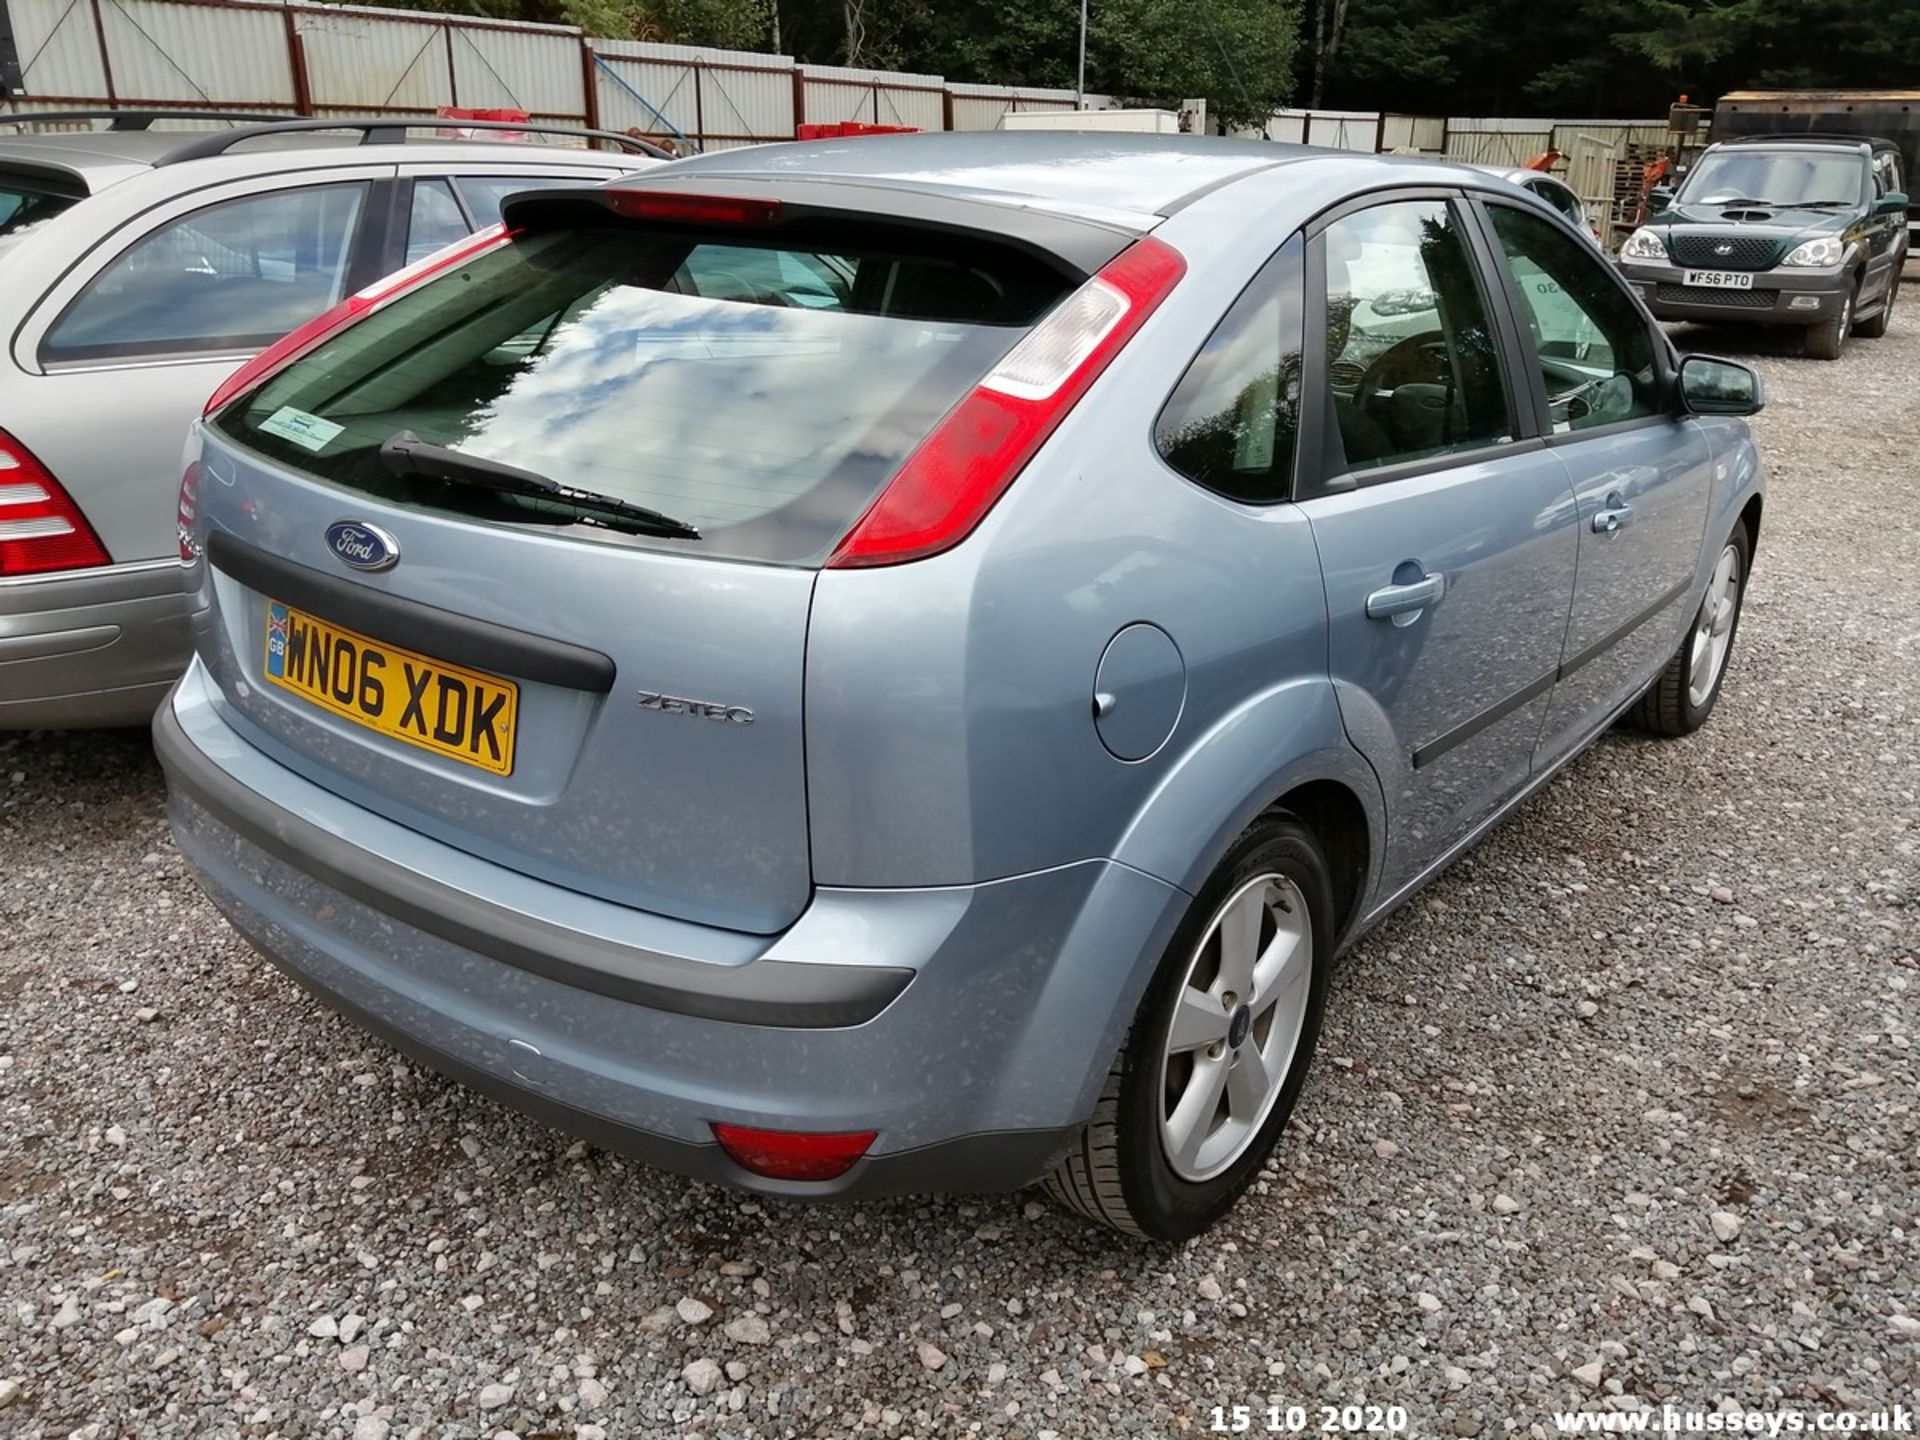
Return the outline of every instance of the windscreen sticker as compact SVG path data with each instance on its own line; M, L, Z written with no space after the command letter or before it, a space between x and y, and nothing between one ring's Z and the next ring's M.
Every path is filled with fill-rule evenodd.
M299 445L317 453L341 433L344 427L304 411L284 406L259 424L260 430Z

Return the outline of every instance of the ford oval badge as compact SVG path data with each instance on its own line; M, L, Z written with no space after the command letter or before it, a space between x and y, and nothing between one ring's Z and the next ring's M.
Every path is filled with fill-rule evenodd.
M329 525L325 533L328 547L336 557L349 566L362 571L377 572L392 568L400 558L399 545L392 535L380 528L360 521L342 520Z

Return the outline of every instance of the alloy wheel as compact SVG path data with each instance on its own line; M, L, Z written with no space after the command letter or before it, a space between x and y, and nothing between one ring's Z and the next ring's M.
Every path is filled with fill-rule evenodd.
M1713 574L1693 631L1689 668L1689 701L1696 708L1703 706L1711 695L1724 667L1731 643L1733 625L1738 613L1741 583L1739 551L1730 543L1724 549Z
M1169 1165L1178 1177L1197 1184L1230 1169L1259 1135L1287 1079L1308 1010L1314 947L1310 912L1301 889L1287 876L1271 871L1242 883L1220 906L1190 958L1162 1050L1158 1088L1160 1140Z

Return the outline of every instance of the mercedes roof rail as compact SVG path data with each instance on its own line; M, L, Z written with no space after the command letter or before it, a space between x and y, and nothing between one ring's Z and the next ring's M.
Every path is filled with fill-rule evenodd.
M283 122L290 117L269 114L186 110L102 110L89 110L0 113L0 125L23 125L110 120L109 132L145 132L158 120L217 121L248 125L269 125Z
M156 167L216 156L245 141L272 136L341 130L360 131L362 144L404 144L408 131L456 126L460 129L567 136L607 142L627 150L668 161L677 158L657 144L626 134L592 128L536 122L475 120L445 117L403 118L384 117L365 119L326 118L282 120L186 137L181 145L155 160Z

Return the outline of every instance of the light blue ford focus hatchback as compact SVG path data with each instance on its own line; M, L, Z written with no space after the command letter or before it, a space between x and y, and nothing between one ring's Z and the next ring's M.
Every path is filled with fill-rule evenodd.
M180 521L198 656L155 722L178 841L219 906L262 951L332 1005L431 1064L585 1136L687 1174L793 1197L1011 1188L1043 1179L1062 1203L1131 1233L1174 1239L1218 1218L1258 1172L1301 1091L1337 954L1619 718L1673 736L1699 728L1718 699L1760 528L1762 471L1743 421L1763 400L1747 367L1677 354L1587 240L1527 193L1470 167L1214 140L1032 134L874 138L719 153L595 189L549 190L508 201L506 229L430 259L293 334L222 388L189 446Z

